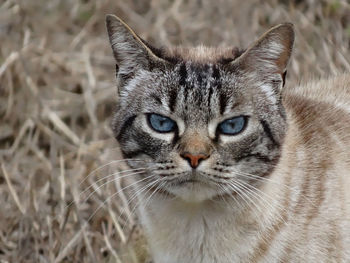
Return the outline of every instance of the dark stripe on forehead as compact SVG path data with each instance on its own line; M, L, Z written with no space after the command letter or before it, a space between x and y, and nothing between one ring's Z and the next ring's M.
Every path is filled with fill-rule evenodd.
M198 108L203 110L203 98L206 98L207 94L207 89L206 89L209 79L209 71L211 67L207 64L200 64L202 65L197 65L193 68L194 72L192 73L196 74L197 83L197 87L199 88L194 94L194 98L196 103L197 103Z
M179 74L180 78L179 81L179 85L182 86L186 85L187 73L186 64L187 63L183 62L180 67L179 70Z
M174 112L177 104L177 99L179 90L177 87L171 86L168 92L169 101L168 99L168 102L169 108L171 112ZM179 85L180 87L184 87L186 86L187 74L186 63L184 62L183 61L180 65L178 73L179 75Z
M204 64L203 70L202 71L204 75L204 76L208 76L208 73L211 68L209 65L210 64Z
M213 70L212 77L214 80L214 84L213 84L218 91L219 95L220 94L219 98L219 102L220 114L222 115L224 112L226 108L228 100L228 98L225 93L221 90L221 84L220 73L219 69L217 65L213 65Z
M177 87L170 87L169 92L168 90L168 95L169 99L168 102L169 108L171 112L174 112L176 107L177 101L178 91Z
M188 95L189 93L188 85L182 87L183 97L184 101L182 102L185 103L185 107L186 109L188 105L187 104L188 102L187 101L189 97Z
M194 83L191 84L193 84L196 82L194 81L201 82L201 77L202 71L203 69L201 64L194 63L190 63L192 64L189 64L189 71L190 81Z
M160 97L159 97L155 94L151 94L150 97L154 99L157 103L161 105L162 103Z
M211 111L210 102L211 102L211 98L213 93L213 88L211 84L209 88L208 99L208 103L209 111Z
M204 79L205 80L208 79L208 72L210 68L211 67L207 64L202 64L192 63L194 64L190 64L189 71L190 69L190 73L189 74L193 76L193 79L196 79L198 83L198 86L201 87Z
M202 74L201 73L203 72L197 72L196 76L197 74L197 81L200 88L202 85Z
M219 103L220 113L222 116L225 110L227 105L228 99L227 95L225 93L221 92L219 98Z
M219 81L220 77L220 72L217 65L214 64L212 68L213 69L212 76L215 81Z

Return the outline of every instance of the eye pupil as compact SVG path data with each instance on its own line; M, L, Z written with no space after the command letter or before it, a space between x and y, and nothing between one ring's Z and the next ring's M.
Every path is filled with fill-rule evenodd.
M176 128L176 122L167 117L157 114L148 114L148 122L150 127L154 130L161 133L173 132Z
M240 117L235 117L231 119L226 120L220 123L218 127L220 133L227 135L234 135L238 134L243 131L246 125L246 120L248 119L244 116L238 116Z

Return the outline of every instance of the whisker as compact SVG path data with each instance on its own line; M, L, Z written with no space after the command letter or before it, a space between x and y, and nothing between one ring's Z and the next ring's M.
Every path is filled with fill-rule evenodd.
M166 182L161 182L161 180L157 181L162 183L160 184L159 184L149 197L146 201L144 206L147 207L147 206L151 199L154 194L166 184Z
M153 185L157 184L163 180L158 179L157 180L153 182L153 183L145 193L146 196L150 189L151 190L153 186ZM141 198L134 207L132 211L132 214L138 206L139 205L141 204L142 200ZM148 197L145 203L146 204L149 199ZM164 181L162 185L166 184L165 183ZM158 185L156 189L160 186Z
M97 190L110 183L114 182L115 180L119 180L126 177L133 175L141 174L145 171L140 171L136 172L129 174L116 178L113 179L105 182L97 187L97 189L96 189L92 192L84 199L83 203L85 203L91 196L97 192Z
M247 203L248 207L248 208L252 208L251 207L248 202L248 201L253 204L260 213L262 213L261 209L256 204L247 194L243 191L242 190L239 186L233 184L233 182L230 182L228 185L234 188L235 191L236 189L236 193ZM259 218L259 215L257 214L255 209L252 210L256 217L257 218ZM237 183L236 181L235 183Z
M167 182L163 180L159 179L153 182L153 183L146 192L145 194L146 196L150 189L151 190L153 185L158 183L161 182L151 194L147 199L143 206L147 207L148 204L155 193L164 186ZM141 204L143 200L141 198L134 207L132 211L132 213L134 213L137 207Z
M258 188L253 185L250 184L244 181L237 179L236 180L243 184L247 187L253 188L251 189L254 191L256 191L260 193L268 198L272 201L276 201L274 200L276 199L266 193L262 191ZM287 212L288 212L286 208L283 207L278 203L275 204L279 207L278 208L282 209L282 211ZM270 205L272 205L267 201L265 200L266 203ZM259 196L259 194L255 193L256 194Z
M97 183L106 179L110 177L115 176L119 174L137 170L140 170L140 173L144 171L146 169L142 168L138 168L136 169L132 169L114 173L104 177L96 181L95 183ZM77 202L81 196L94 186L94 184L90 184L88 187L81 192L79 193L78 197L73 200L68 204L66 206L64 209L66 209L70 207L73 203ZM87 201L90 196L103 186L108 183L111 182L113 182L115 179L112 180L107 182L101 185L89 195L87 199L84 200L85 203ZM121 179L131 175L133 175L136 173L133 173L129 174L118 177L118 179Z
M157 184L160 180L158 179L148 184L140 190L136 190L132 199L136 198L137 196L147 189L147 192L146 190L145 195L151 190L153 185ZM137 207L140 205L143 200L141 199L140 198L133 208L131 212L131 214L135 214L133 213L135 212ZM124 226L122 228L123 231L124 229L127 224L124 224ZM117 218L119 219L125 211L124 209L124 212ZM149 197L146 201L147 204L147 200L151 199ZM133 200L131 200L127 203L129 203ZM154 192L150 195L152 196ZM159 187L158 185L157 189Z
M305 199L306 200L312 205L315 207L317 207L312 200L309 199L309 198L298 191L296 190L292 187L280 182L274 180L270 178L267 178L255 175L234 170L233 172L240 176L245 177L249 179L254 179L262 181L266 181L285 187L290 190L294 192Z
M217 186L223 190L223 193L228 195L233 198L233 199L237 204L238 205L240 210L242 209L242 204L239 202L238 201L236 197L230 192L227 192L227 189L222 185L217 183ZM235 207L234 207L226 201L225 197L224 195L220 195L221 199L229 206L231 206L235 211ZM245 206L243 207L244 209L245 207Z
M273 200L273 198L252 185L249 184L245 182L241 181L241 182L246 184L246 185L255 189L263 194ZM279 212L277 215L277 217L281 220L282 220L285 225L288 226L289 224L289 222L285 220L285 219L282 215L281 216ZM279 208L283 211L284 211L288 213L288 210L282 206L278 203L276 204L278 208ZM292 241L292 240L289 236L287 239L291 241ZM265 200L263 201L268 204L269 204L269 202ZM247 190L249 191L248 188ZM250 191L252 191L251 189ZM270 205L271 207L271 204Z
M127 206L140 194L144 191L147 190L146 193L151 189L153 185L157 183L158 182L157 180L152 182L151 182L147 184L148 185L142 187L141 189L137 189L130 198L126 205ZM118 221L126 211L126 209L128 208L124 207L121 212L121 213L118 218ZM132 215L134 212L135 208L133 208L130 213ZM142 201L140 199L137 204ZM137 205L134 206L137 207Z
M102 178L101 178L94 182L96 184L109 178L115 176L129 172L145 171L147 169L143 168L137 168L135 169L130 169L118 172L113 173L106 176ZM83 194L87 191L93 187L93 184L91 184L79 194L79 196ZM118 177L117 179L121 179L130 175L131 174L129 174Z
M287 226L289 226L289 222L285 220L285 218L278 212L276 216L276 214L272 214L270 213L271 216L276 217L282 221ZM243 183L247 186L251 187L255 189L263 194L273 200L273 198L252 185L249 184L243 181L240 182ZM277 204L277 208L279 208L283 211L288 212L287 209L282 206L278 203ZM246 190L255 194L256 196L257 194L257 198L260 197L260 196L251 189L246 188ZM273 208L271 204L266 200L263 197L262 200L263 201L271 207ZM286 238L291 241L293 241L290 237Z
M274 208L268 201L267 202L263 196L261 196L258 194L253 190L249 188L248 189L249 184L248 184L243 181L237 180L238 181L234 181L247 191L248 195L249 193L251 197L254 198L260 203L264 206L265 206L266 210L269 210L268 207L272 210L274 210ZM284 221L284 219L278 213L278 217ZM273 216L272 212L269 212L269 213L271 217ZM263 205L261 202L261 201L264 203ZM263 193L262 190L261 193ZM271 200L273 200L272 197Z
M114 160L95 169L91 172L82 180L78 186L80 186L91 176L97 172L108 166L112 164L119 163L124 161L128 161L130 160L134 161L138 161L142 162L141 161L145 162L145 160L139 159L134 159L128 158L130 159L122 159Z
M246 205L243 207L247 207L247 209L250 209L251 207L247 200L246 199L242 194L242 192L239 187L234 184L230 182L231 183L226 183L225 186L232 190L243 200ZM234 197L232 193L230 196L233 197ZM240 202L238 201L237 201L238 203Z
M151 175L144 178L134 182L130 184L119 190L115 193L110 196L101 204L99 206L88 219L87 222L89 222L93 217L105 204L107 202L112 198L117 195L122 191L131 187L141 182L151 178L153 176Z

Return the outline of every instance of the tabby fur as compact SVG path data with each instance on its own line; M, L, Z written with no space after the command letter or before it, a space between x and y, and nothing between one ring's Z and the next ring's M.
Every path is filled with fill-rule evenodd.
M286 70L292 51L294 39L293 25L286 23L272 28L245 50L204 47L156 49L137 36L123 21L112 15L107 15L107 28L117 66L118 104L113 123L114 133L131 168L145 168L144 173L134 176L133 181L140 203L138 214L147 237L154 263L307 262L350 262L350 74L344 74L325 80L316 81L295 87L284 88ZM227 119L241 115L248 116L247 125L243 132L233 136L218 133L218 124ZM153 130L147 121L147 114L154 113L168 117L176 122L177 128L173 133L159 133ZM190 166L182 153L203 154L208 157L202 160L195 169Z

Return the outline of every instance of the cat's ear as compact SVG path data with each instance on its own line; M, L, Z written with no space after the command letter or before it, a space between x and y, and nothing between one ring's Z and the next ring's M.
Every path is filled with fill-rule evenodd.
M292 52L294 41L294 31L292 23L286 23L275 26L264 34L240 56L237 62L239 63L240 67L249 72L253 71L265 79L272 75L278 74L281 76L281 80L284 81L284 77L289 60Z
M151 50L152 48L137 35L128 25L115 15L106 15L106 22L107 30L110 42L117 65L117 75L120 80L125 81L134 76L136 72L140 69L149 69L153 64L166 63L163 59L159 57Z

